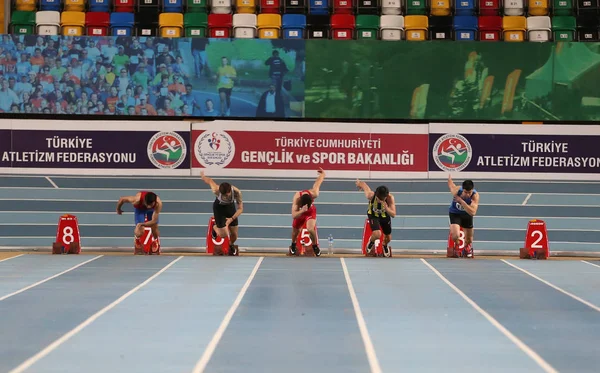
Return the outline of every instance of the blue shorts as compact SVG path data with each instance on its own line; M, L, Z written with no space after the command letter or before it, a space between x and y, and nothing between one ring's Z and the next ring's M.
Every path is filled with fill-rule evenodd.
M145 219L146 217L149 222L152 218L154 211L154 209L146 210L140 210L136 208L134 210L134 214L135 224L143 223L147 220Z

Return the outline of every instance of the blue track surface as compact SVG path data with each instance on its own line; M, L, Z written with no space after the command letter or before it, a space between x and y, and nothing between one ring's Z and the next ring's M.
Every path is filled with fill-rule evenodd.
M55 256L44 254L27 254L0 262L0 372L54 373L155 372L291 372L461 372L598 372L598 336L600 332L600 261L507 261L533 274L529 275L500 260L324 258L168 256ZM567 295L531 276L535 275L572 295ZM193 370L200 358L205 358L205 370ZM19 290L51 277L55 277L16 294ZM469 304L458 292L464 293L476 305ZM366 335L372 343L372 349L365 347ZM370 362L382 370L370 370ZM344 264L352 286L346 281Z
M59 216L66 213L75 214L79 220L83 248L128 248L132 246L133 217L130 206L126 206L124 216L115 215L116 202L120 196L133 194L142 189L155 190L166 203L161 219L161 241L164 250L183 249L202 252L205 247L206 225L212 213L213 196L200 178L53 177L48 179L40 176L0 177L0 246L23 248L34 247L49 248L54 239ZM476 187L481 193L481 206L475 220L475 252L517 252L523 244L527 222L532 219L544 219L548 224L551 252L599 252L600 232L599 183L572 182L476 181ZM312 186L313 179L261 179L233 178L228 180L244 192L245 211L240 220L240 237L238 241L241 251L284 250L289 246L291 229L290 204L294 192ZM445 180L435 181L386 181L397 202L398 215L393 221L393 236L392 247L396 250L439 252L445 251L448 228L448 207L450 199ZM319 235L324 248L328 235L334 235L334 249L355 251L360 248L366 208L365 196L356 190L353 180L326 179L322 186L322 192L317 202ZM374 187L384 182L375 180L367 180Z

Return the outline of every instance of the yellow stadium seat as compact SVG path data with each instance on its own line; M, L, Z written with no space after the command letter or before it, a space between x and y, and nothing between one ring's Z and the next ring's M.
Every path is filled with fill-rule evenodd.
M447 16L451 15L451 4L450 0L431 0L431 8L430 12L432 16Z
M61 13L61 18L62 36L82 36L84 32L85 22L85 13L83 12L65 11Z
M27 11L31 12L36 11L37 3L36 5L36 0L16 0L15 6L15 10L20 11Z
M85 10L85 0L64 0L64 11L84 12Z
M282 20L280 14L259 14L258 17L257 22L259 37L261 39L276 39L280 37L281 24Z
M407 41L422 41L427 39L428 29L428 17L423 15L409 15L404 17L404 23L405 37Z
M527 22L526 17L522 16L504 16L503 19L503 27L504 41L509 42L523 42L525 38L525 34L527 29Z
M528 11L529 15L534 16L545 16L549 15L549 4L548 0L529 0L529 4Z
M182 13L161 13L159 16L159 33L161 37L181 37L183 33L183 29L184 17Z
M236 3L237 13L249 13L254 14L256 11L257 3L256 5L256 0L236 0Z

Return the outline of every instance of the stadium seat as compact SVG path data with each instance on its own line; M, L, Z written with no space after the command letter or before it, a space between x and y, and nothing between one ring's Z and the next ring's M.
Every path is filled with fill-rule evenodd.
M230 0L212 0L211 3L211 13L216 14L231 14L232 12L232 1Z
M64 0L64 7L63 11L84 12L85 12L86 4L85 0Z
M500 0L479 0L479 15L482 16L493 16L500 15L501 9L500 4Z
M301 14L286 14L282 17L283 39L304 39L305 32L306 26L306 16Z
M504 37L504 41L511 42L523 42L525 39L525 33L527 29L527 22L526 17L522 16L505 16L502 20L502 25Z
M208 34L210 38L231 38L231 32L233 19L231 14L208 14Z
M257 3L256 5L256 0L236 0L236 12L239 13L243 13L254 14L256 13Z
M428 17L420 15L407 15L404 19L404 26L406 38L407 41L420 41L427 40L428 28Z
M528 0L528 15L533 16L545 16L549 15L549 10L550 12L548 0Z
M400 0L386 0L382 2L381 10L381 14L384 15L402 15L402 1Z
M161 5L161 3L165 0L137 0L136 3L136 13L142 12L146 12L148 13L152 12L156 13L160 13Z
M58 11L58 13L61 9L61 0L40 0L40 11Z
M205 0L187 0L186 3L186 13L207 13L207 1Z
M524 0L508 0L504 1L504 15L507 16L521 16L525 14L524 4Z
M15 11L31 12L35 12L37 8L37 5L36 0L16 0L15 3Z
M553 0L552 5L552 11L554 16L569 16L574 15L574 11L573 2L572 0Z
M381 36L381 40L394 41L402 40L404 35L404 28L405 24L404 17L400 15L382 15L380 19Z
M233 38L256 38L257 18L255 14L247 14L237 13L233 15Z
M353 0L332 0L333 2L333 13L336 14L352 14L354 10L354 5Z
M38 35L58 35L60 27L60 13L57 11L40 11L36 13L36 27Z
M358 0L356 8L357 10L357 14L362 15L379 15L380 4L380 0ZM387 0L386 2L393 1L391 0ZM381 14L387 14L383 13ZM382 11L383 12L383 8Z
M278 0L260 0L260 13L275 14L279 14L280 12L280 1Z
M183 1L181 0L162 0L162 11L165 13L183 13Z
M85 13L83 12L65 11L61 13L61 28L63 36L81 36L84 34L85 24Z
M427 13L427 5L426 0L406 0L406 15L426 15Z
M205 37L208 20L208 15L205 13L184 13L184 21L185 37Z
M331 17L331 23L332 39L339 40L350 40L354 39L355 29L356 24L354 15L350 14L333 14Z
M447 16L451 15L451 4L450 0L432 0L431 3L430 15L433 16ZM408 0L409 2L412 0Z
M10 33L16 35L31 35L35 34L36 22L36 13L29 11L13 11L11 16Z
M478 18L479 32L479 41L483 41L496 42L502 40L502 16L481 16Z
M477 39L478 31L478 18L474 16L455 16L454 19L453 27L455 35L455 40L460 41L473 41Z
M110 12L110 0L88 0L88 11L91 12Z
M577 14L580 15L594 15L598 14L598 0L577 0Z
M582 42L595 42L599 41L599 37L598 32L600 26L598 17L591 15L583 15L577 17L577 30L578 40Z
M177 38L182 37L183 33L184 17L182 13L161 13L159 16L159 33L160 37L171 38Z
M532 42L546 42L551 40L551 35L552 31L551 20L549 16L533 16L527 18L527 24L528 40Z
M110 17L109 13L105 12L87 12L85 14L86 34L89 36L107 36L110 24Z
M433 16L429 18L429 40L443 40L452 41L452 31L453 17L449 16L441 16L437 17Z
M475 0L456 0L455 3L455 15L465 16L476 15Z
M553 37L555 41L571 41L575 40L575 33L577 29L577 23L575 17L569 16L557 16L552 18L552 23Z
M284 0L284 14L306 14L306 1L308 0Z
M327 15L313 15L307 15L307 35L308 39L329 39L330 35L330 17Z
M113 6L114 12L134 13L134 0L112 0L114 1Z
M308 0L309 6L309 14L316 15L329 15L329 7L328 0Z
M376 15L366 15L362 14L356 16L356 31L357 39L367 39L374 40L379 39L380 17Z
M259 39L279 39L281 32L282 22L281 15L277 14L259 14L257 18L258 34Z
M110 21L111 35L116 36L132 36L134 24L134 13L124 13L120 12L118 13L110 13Z
M140 8L139 12L135 15L135 34L138 36L143 36L154 37L159 35L158 28L159 30L159 13L155 11L151 8Z

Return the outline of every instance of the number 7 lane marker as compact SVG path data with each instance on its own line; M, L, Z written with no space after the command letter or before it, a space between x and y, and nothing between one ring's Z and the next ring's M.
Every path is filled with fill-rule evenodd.
M0 302L8 298L28 290L39 285L51 280L84 265L102 257L104 255L100 255L93 258L78 264L66 270L42 280L30 285L23 288L7 295L0 297Z
M571 293L533 274L528 271L513 264L503 259L502 260L503 262L514 268L519 270L524 273L549 286L562 293L578 301L599 312L600 312L600 307L597 306Z

